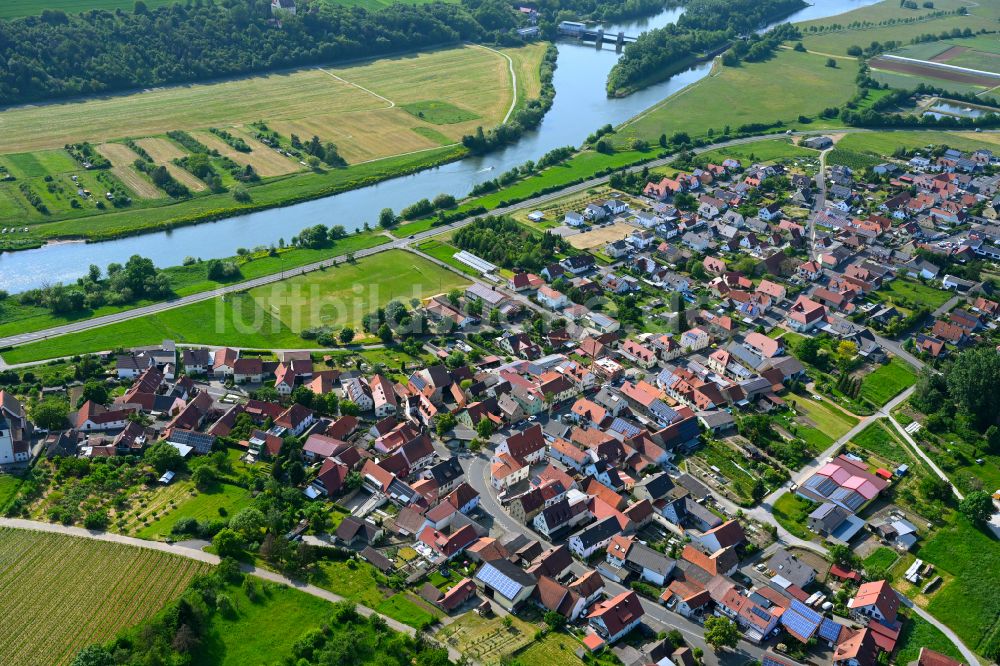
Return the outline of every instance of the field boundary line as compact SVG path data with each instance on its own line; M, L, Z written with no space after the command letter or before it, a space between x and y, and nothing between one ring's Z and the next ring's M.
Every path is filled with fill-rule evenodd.
M501 122L502 125L508 121L514 110L518 101L517 82L517 77L512 58L508 55L495 49L482 45L476 44L477 47L497 54L508 60L508 66L511 77L512 91L512 102L505 116Z
M375 158L359 162L352 163L348 166L354 166L376 162L399 157L407 156L424 152L457 146L462 144L459 142L455 142L449 144L431 147L408 152Z
M387 109L396 107L396 103L393 101L371 90L360 85L347 80L322 67L317 67L318 70L343 83L357 88L388 103L389 105Z

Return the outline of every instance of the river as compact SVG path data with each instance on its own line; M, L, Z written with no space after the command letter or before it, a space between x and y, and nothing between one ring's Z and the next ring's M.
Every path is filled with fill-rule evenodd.
M352 231L367 222L374 224L381 208L390 207L397 211L417 200L444 192L462 198L473 186L560 146L580 145L588 134L606 123L617 125L709 74L712 62L706 62L624 98L606 98L605 81L618 56L610 45L603 48L560 40L558 62L554 77L556 95L552 107L536 130L525 134L516 144L484 156L470 157L442 166L352 191L298 204L171 230L97 243L70 242L49 244L39 249L0 254L0 290L15 293L61 281L70 282L85 274L90 263L103 267L112 262L122 262L134 253L148 257L161 267L181 264L185 257L217 258L235 255L237 249L273 244L281 237L288 239L307 226L339 224ZM839 14L880 0L820 0L785 20L802 21ZM675 22L683 10L676 7L647 18L605 26L605 33L633 35Z

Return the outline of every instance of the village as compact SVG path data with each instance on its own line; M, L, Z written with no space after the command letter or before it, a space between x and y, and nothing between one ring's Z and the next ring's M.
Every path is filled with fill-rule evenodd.
M868 666L897 660L907 625L921 611L869 557L887 550L898 563L935 528L925 502L908 500L917 482L938 469L913 439L921 423L894 420L922 370L979 342L995 340L1000 310L985 268L1000 257L1000 160L989 152L944 150L899 157L859 171L811 159L745 164L735 157L635 179L526 214L523 223L563 238L572 250L552 253L541 270L507 270L462 248L453 258L479 274L465 290L432 296L413 309L439 332L420 337L419 353L399 365L359 355L352 367L317 351L260 351L163 344L91 356L89 381L43 388L42 394L68 393L78 405L58 428L31 423L23 369L8 370L0 397L0 463L9 471L58 464L60 458L143 460L144 452L165 443L177 451L175 465L145 483L154 498L219 451L250 474L274 476L338 517L322 531L303 519L286 538L344 554L402 582L402 589L440 625L435 638L487 663L510 645L500 630L471 650L454 628L473 616L499 622L526 617L580 637L580 653L613 654L621 663L696 666L709 648L735 648L744 660L779 666L808 662ZM926 591L941 583L932 564L916 560L906 568L906 588ZM860 435L875 426L905 454L865 448ZM16 504L26 516L53 509L51 490ZM124 529L126 510L106 504L104 529ZM920 666L962 663L919 645ZM806 139L808 148L830 151L831 138ZM108 390L82 395L96 380Z

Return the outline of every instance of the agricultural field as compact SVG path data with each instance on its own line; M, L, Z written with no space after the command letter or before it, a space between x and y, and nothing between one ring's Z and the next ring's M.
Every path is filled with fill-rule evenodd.
M1000 75L1000 41L990 37L983 36L971 38L932 42L909 45L892 52L892 55L927 62L901 62L893 59L877 58L871 61L875 78L897 88L909 89L923 83L959 93L980 95L986 103L996 99L995 90L1000 84L1000 79L976 72L991 72ZM935 63L977 71L964 72L935 67Z
M915 371L904 361L894 358L887 364L878 366L875 370L864 377L861 388L860 396L877 406L884 405L901 392L913 385L917 379Z
M1000 145L1000 137L989 133L922 131L885 131L881 132L864 132L845 135L837 144L837 148L882 156L891 156L898 147L909 149L925 149L930 146L945 145L965 151Z
M39 15L44 9L61 10L67 13L79 13L96 9L101 10L120 10L132 11L135 4L134 0L5 0L0 6L0 19L4 19L35 15ZM144 0L145 4L151 9L162 6L173 4L175 0Z
M927 33L936 34L956 28L963 30L968 28L974 31L981 29L985 23L996 19L1000 8L992 2L984 2L970 10L970 16L951 14L940 16L931 16L934 12L945 11L951 12L968 4L960 0L935 0L933 9L924 8L912 9L903 8L896 0L885 0L877 4L861 8L836 16L797 24L804 33L803 43L809 51L843 57L852 45L868 46L872 41L895 41L906 44L913 38ZM833 28L822 32L810 31L813 26L824 26Z
M262 177L271 177L285 175L302 169L301 165L256 141L251 145L252 151L248 153L241 152L234 149L219 137L207 131L191 131L191 136L207 147L243 166L250 165ZM239 136L250 145L252 140L245 136Z
M765 139L749 143L710 150L697 156L699 161L718 163L728 158L751 162L773 162L786 159L805 158L818 158L819 152L808 148L797 146L790 139L780 138L778 139Z
M112 163L111 173L116 177L137 197L143 199L156 199L164 197L165 193L158 189L146 176L134 168L134 163L139 157L133 150L124 144L116 143L105 143L96 147L97 151Z
M610 226L592 229L592 230L570 236L567 239L571 246L578 249L587 250L598 248L602 248L607 244L625 238L635 231L635 227L625 223L617 222Z
M437 146L409 129L426 123L454 140L482 125L488 128L501 122L513 98L507 59L485 48L469 46L400 56L339 68L308 68L286 73L240 78L221 82L161 88L145 92L36 107L14 108L0 112L0 119L6 130L0 140L0 153L46 150L81 141L96 143L124 137L157 136L169 129L193 130L214 127L238 127L262 119L285 137L295 132L305 140L314 134L335 142L348 162ZM396 105L440 103L466 111L470 118L457 124L433 126ZM532 45L519 55L534 62L535 79L544 46Z
M10 474L0 474L0 512L2 512L13 499L20 487L22 480L17 476Z
M581 646L580 642L574 637L565 633L548 632L543 638L534 641L515 655L515 662L523 666L552 666L556 664L563 666L583 666L584 662L575 653Z
M204 191L207 187L203 182L185 170L173 163L173 160L185 158L189 153L170 140L162 137L148 137L135 142L146 151L156 164L165 166L171 176L194 192Z
M742 124L781 121L790 124L796 123L799 115L815 116L825 108L843 105L855 92L856 68L845 64L836 68L825 67L826 57L783 49L767 62L742 64L738 67L720 67L714 75L707 77L672 96L624 124L613 138L617 145L624 145L633 137L655 142L662 133L687 132L693 137L704 136L709 128L719 134L726 127L737 128Z
M121 629L139 624L183 591L192 577L207 570L209 565L156 551L101 541L24 530L0 529L0 587L4 601L1 612L6 630L0 642L0 663L28 666L46 666L69 663L76 651L89 644L109 639Z

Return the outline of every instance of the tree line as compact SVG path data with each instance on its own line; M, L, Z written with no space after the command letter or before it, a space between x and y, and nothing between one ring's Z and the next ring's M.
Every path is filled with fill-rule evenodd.
M528 20L506 0L465 0L461 3L438 2L416 5L402 4L377 10L310 0L299 0L298 14L283 16L279 24L271 15L271 0L189 0L151 10L139 0L132 11L92 10L73 15L60 10L45 10L42 14L0 22L0 104L13 104L263 72L283 68L348 60L463 41L514 44L524 41L514 31ZM553 33L556 20L584 16L601 20L650 13L666 5L665 0L550 0L538 6L543 34ZM545 114L544 100L541 107L529 105L519 112L518 125L529 126L530 115Z
M557 253L569 251L569 245L565 240L548 232L538 234L523 226L511 218L490 216L479 220L458 230L453 238L453 243L461 249L466 250L490 262L505 268L519 267L531 270L538 270L555 260Z
M656 76L671 75L701 56L717 49L741 36L749 35L769 21L792 14L806 5L802 0L691 0L685 4L685 12L676 23L645 32L634 43L626 45L623 55L609 73L607 87L609 95L620 94L638 86L645 80Z

